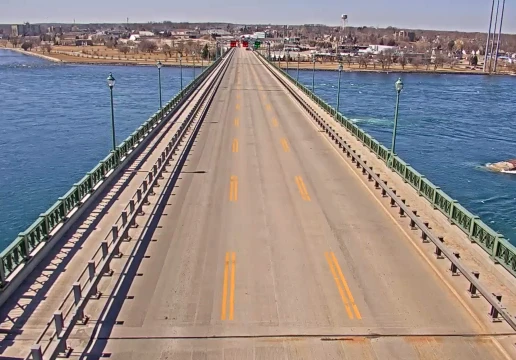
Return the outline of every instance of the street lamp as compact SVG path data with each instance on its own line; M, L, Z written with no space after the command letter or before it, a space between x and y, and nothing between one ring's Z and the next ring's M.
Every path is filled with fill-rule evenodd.
M340 99L341 81L341 75L343 68L342 63L339 63L338 70L339 74L338 79L338 85L337 102L335 115L335 119L338 121L339 108L340 104Z
M180 71L180 87L182 93L183 90L183 83L182 66L182 56L180 53L179 57Z
M315 95L315 62L316 64L315 54L314 54L312 59L313 63L313 70L312 87L312 91Z
M297 75L296 82L299 83L299 71L300 59L300 55L298 52L297 57Z
M392 167L393 162L393 158L395 155L395 144L397 128L398 115L400 94L403 89L403 83L400 77L396 82L395 85L395 89L397 93L396 100L395 114L393 132L392 142L390 154L389 159L389 167Z
M115 83L115 79L112 75L112 73L110 73L107 79L107 83L109 88L110 88L111 110L112 134L113 151L116 151L115 127L114 116L113 95L113 90Z
M286 72L288 75L289 67L289 52L288 50L284 53L286 53Z
M193 77L195 80L196 75L195 70L195 52L192 53L193 57Z
M159 98L160 110L162 107L162 97L161 80L161 73L162 63L158 60L156 65L158 69L159 88Z

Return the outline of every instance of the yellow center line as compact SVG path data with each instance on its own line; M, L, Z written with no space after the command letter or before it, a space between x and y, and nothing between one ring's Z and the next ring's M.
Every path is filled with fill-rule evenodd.
M229 252L227 252L225 258L224 276L223 283L222 303L221 308L221 320L225 320L226 318L227 298L228 280L229 256Z
M238 151L239 146L238 141L239 140L235 138L234 140L233 138L232 147L232 151L233 153L237 153Z
M331 272L333 276L342 300L345 306L347 314L350 319L354 319L353 314L349 305L348 299L346 297L343 289L336 272L335 269L334 265L330 256L328 252L325 252L325 256L329 266Z
M234 121L234 125L235 127L239 127L239 118L235 118Z
M280 141L284 151L286 152L290 152L290 150L289 145L286 139L284 138L283 137Z
M272 118L272 126L274 127L278 127L279 123L278 125L278 121L277 118Z
M238 102L235 106L236 111L237 110L240 110L240 105Z
M236 96L236 99L240 99L241 97L240 93L239 95L238 93Z
M272 109L271 105L270 104L266 104L266 109L267 111L271 111Z
M297 185L303 200L307 201L311 201L311 199L306 189L306 187L301 177L302 176L296 176L295 179Z
M229 200L232 202L236 202L238 199L238 180L237 176L231 176L230 181L230 191Z
M356 304L355 303L353 296L349 288L345 278L335 255L332 251L331 256L336 268L343 285L349 299L353 308L355 315L357 319L361 319L361 315Z
M235 280L236 260L236 256L235 252L232 253L231 272L230 295L230 299L229 306L230 306L229 311L229 320L233 320L234 318L234 300Z

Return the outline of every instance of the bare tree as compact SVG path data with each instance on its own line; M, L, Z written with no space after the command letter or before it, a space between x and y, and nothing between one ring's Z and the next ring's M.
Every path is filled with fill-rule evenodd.
M443 67L444 63L445 60L443 55L441 54L436 54L436 56L434 60L434 71L437 70L438 67Z
M182 56L184 55L185 51L185 45L183 41L179 41L177 44L177 53Z
M33 45L32 42L28 41L26 41L22 43L21 48L25 51L32 49Z
M114 48L116 44L115 41L109 40L105 42L105 46L109 49L113 49Z
M144 40L142 41L141 41L138 47L143 52L152 53L157 50L157 46L156 43L148 40Z
M422 62L422 58L418 56L419 57L416 57L412 58L412 59L411 63L413 67L417 70L421 66Z
M43 52L45 52L45 51L50 54L51 50L52 50L52 46L48 43L42 46Z
M122 45L118 46L118 51L124 54L124 55L128 55L127 54L130 50L129 46L125 45Z
M407 58L403 55L399 57L398 58L398 62L401 66L403 70L404 70L407 63Z
M344 57L345 62L348 64L348 67L351 67L351 65L353 61L353 60L350 54L348 54L348 55Z
M15 49L17 46L20 42L19 38L17 37L11 37L9 40L9 41L13 46Z
M383 70L388 69L389 69L391 64L392 64L392 52L388 51L382 51L378 56L377 58L381 65Z
M358 60L359 64L359 68L364 67L366 69L369 62L369 56L366 54L362 54L364 55L360 56Z
M425 56L422 61L422 62L425 66L427 71L430 67L432 63L431 62L431 58L429 56Z
M167 44L166 44L162 46L162 51L165 55L165 57L170 56L171 56L172 51L171 47Z

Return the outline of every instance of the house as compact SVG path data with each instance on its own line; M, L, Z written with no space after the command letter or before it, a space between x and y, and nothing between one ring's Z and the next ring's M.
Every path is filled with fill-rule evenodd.
M93 46L93 41L90 39L76 39L75 41L75 45L78 46Z

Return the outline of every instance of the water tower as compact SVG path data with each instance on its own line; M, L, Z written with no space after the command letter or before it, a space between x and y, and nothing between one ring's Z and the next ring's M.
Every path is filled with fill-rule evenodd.
M343 31L344 31L347 25L348 19L348 15L346 14L342 14L341 17L341 26Z

